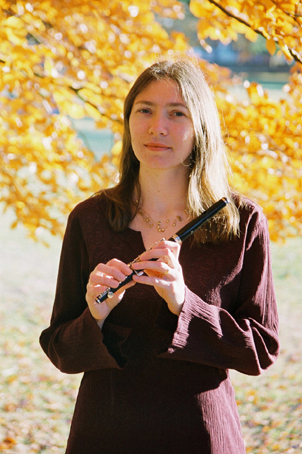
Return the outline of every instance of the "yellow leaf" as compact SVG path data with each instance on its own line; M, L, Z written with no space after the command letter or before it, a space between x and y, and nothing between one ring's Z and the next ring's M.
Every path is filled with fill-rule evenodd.
M85 117L85 111L84 107L76 103L73 103L67 107L67 111L69 116L74 119L80 119Z
M250 28L246 28L245 36L248 40L252 42L256 42L258 38L258 34L251 29Z
M11 229L15 229L16 228L18 224L18 220L15 220L11 225Z
M84 105L85 109L89 117L93 118L95 120L99 120L103 117L102 116L98 110L93 106L90 104L86 102Z
M117 156L119 155L122 149L122 141L120 140L116 142L113 146L111 150L112 155Z
M266 46L268 51L272 56L275 53L276 49L276 44L274 39L272 38L266 40Z
M176 0L136 1L130 0L57 2L46 0L39 2L2 0L0 11L0 52L4 67L0 71L0 103L2 107L0 119L0 145L7 159L1 168L0 189L9 188L7 197L0 195L5 205L13 208L19 221L29 230L32 238L37 239L36 228L42 226L54 234L63 230L63 224L52 215L57 209L63 217L69 213L74 203L102 187L110 186L115 180L116 169L122 142L116 142L111 153L96 163L94 155L85 148L70 123L70 117L81 119L88 116L94 119L96 127L109 128L117 140L122 136L123 119L122 112L124 98L137 75L157 58L188 53L186 38L183 34L167 33L154 18L154 13L174 19L181 11ZM232 78L229 71L203 61L199 63L215 92L219 112L223 112L225 141L230 152L234 185L245 194L259 201L267 214L273 240L288 235L290 229L302 235L302 180L301 161L302 157L301 118L302 75L294 66L287 85L290 100L280 100L276 105L259 85L251 83L247 99L238 102L228 91ZM251 41L255 41L257 29L266 37L269 52L274 55L277 43L288 59L292 59L292 52L301 53L301 25L298 17L297 0L262 0L255 2L248 0L223 0L214 4L207 0L190 0L192 14L199 18L197 27L199 39L203 42L209 36L224 43L236 40L239 33ZM9 5L13 15L8 18L3 5ZM16 94L11 98L6 96L4 90ZM292 201L290 208L285 209L288 199ZM238 19L229 16L225 11L233 13ZM291 195L284 203L284 194ZM23 172L31 178L21 178ZM242 24L242 17L249 26ZM80 177L77 184L75 174ZM54 109L60 113L51 114ZM31 191L32 183L36 189Z
M18 17L14 16L10 16L6 21L6 25L9 27L17 29L22 29L24 28L24 24L23 20Z
M190 3L190 10L194 16L195 15L197 17L203 17L206 11L207 15L208 14L210 10L212 12L215 8L216 7L208 2L201 2L198 0L191 0Z

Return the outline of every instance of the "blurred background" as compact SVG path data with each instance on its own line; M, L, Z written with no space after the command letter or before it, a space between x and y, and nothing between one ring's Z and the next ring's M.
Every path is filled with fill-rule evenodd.
M98 189L114 183L122 129L122 102L132 82L143 68L158 58L185 53L197 57L214 91L224 127L236 187L261 205L269 220L275 284L280 316L281 355L277 362L260 377L249 377L232 371L247 453L302 453L302 374L301 370L302 340L301 322L302 318L301 161L302 156L301 25L300 4L290 0L286 3L263 0L251 5L243 0L217 2L221 9L209 1L108 1L0 1L0 205L1 211L0 244L0 312L1 326L0 347L1 369L0 394L0 452L13 454L24 453L63 454L77 391L82 376L63 375L53 367L40 348L38 340L40 333L49 323L53 300L62 238L68 214L74 205Z

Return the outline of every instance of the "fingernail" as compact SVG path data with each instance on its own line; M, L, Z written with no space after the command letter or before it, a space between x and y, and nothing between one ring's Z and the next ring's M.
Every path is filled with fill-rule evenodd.
M140 264L138 261L137 263L133 263L131 267L137 269L141 268Z

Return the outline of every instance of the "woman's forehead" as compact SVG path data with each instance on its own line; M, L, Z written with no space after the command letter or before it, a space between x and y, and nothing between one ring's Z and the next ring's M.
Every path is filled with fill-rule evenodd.
M144 102L148 103L153 102L163 102L171 104L181 104L187 106L184 100L180 89L178 85L174 80L170 79L164 79L160 80L154 80L147 85L136 97L133 104L140 102Z

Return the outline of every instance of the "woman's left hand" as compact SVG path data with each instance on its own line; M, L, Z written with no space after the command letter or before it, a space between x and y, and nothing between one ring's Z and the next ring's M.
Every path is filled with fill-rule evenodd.
M162 240L156 244L150 249L141 254L140 261L133 263L131 267L135 270L143 270L147 275L140 276L134 275L133 280L138 283L149 285L154 287L157 292L167 303L169 310L176 315L180 314L184 300L185 290L185 285L183 275L182 268L179 262L180 245L171 241Z

